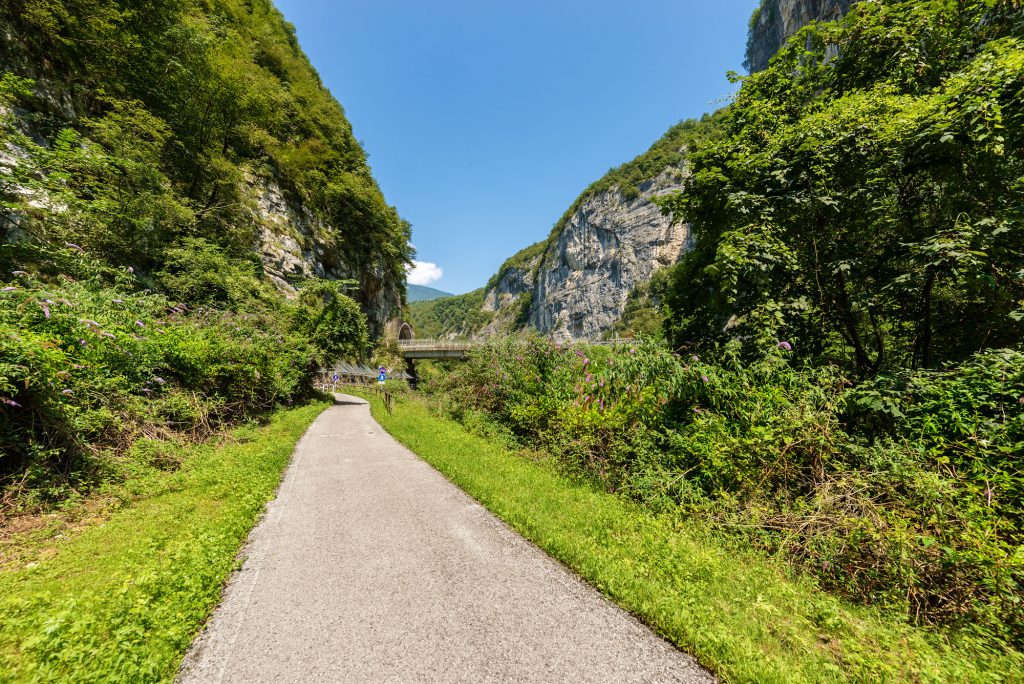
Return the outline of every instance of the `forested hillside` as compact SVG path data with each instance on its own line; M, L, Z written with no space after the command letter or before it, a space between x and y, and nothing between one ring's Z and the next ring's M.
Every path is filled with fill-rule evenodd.
M311 369L340 355L360 355L404 302L405 266L410 260L409 227L385 201L340 105L322 85L288 25L269 0L70 0L8 0L2 3L0 62L0 196L3 201L0 234L0 511L27 510L121 475L133 460L161 462L148 440L204 437L224 425L308 396Z

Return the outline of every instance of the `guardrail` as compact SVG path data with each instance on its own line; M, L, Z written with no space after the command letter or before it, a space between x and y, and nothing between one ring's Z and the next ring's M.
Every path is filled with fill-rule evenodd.
M460 351L466 351L481 344L478 342L460 341L429 339L415 339L411 340L402 340L398 341L398 346L402 349L419 350Z
M395 402L394 395L386 389L369 384L350 382L332 382L320 381L315 383L315 387L320 390L326 392L337 392L339 387L351 387L374 393L381 398L388 413L392 414Z

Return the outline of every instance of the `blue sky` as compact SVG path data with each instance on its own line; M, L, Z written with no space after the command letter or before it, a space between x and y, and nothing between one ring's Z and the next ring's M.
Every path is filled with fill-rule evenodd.
M458 294L482 286L508 256L543 237L580 192L609 169L642 153L675 122L719 108L733 90L725 75L731 69L741 73L747 21L757 0L636 0L613 2L602 0L275 0L275 4L296 27L300 42L327 86L344 107L387 199L413 226L413 240L422 266L411 279Z

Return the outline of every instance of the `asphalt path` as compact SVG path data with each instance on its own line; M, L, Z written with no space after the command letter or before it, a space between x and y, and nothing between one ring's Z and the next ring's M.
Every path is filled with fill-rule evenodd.
M183 682L709 682L715 680L694 662L513 531L389 435L371 418L366 401L338 394L338 403L320 416L299 443L279 491L247 542L244 564L228 584L221 604L187 655L178 679Z

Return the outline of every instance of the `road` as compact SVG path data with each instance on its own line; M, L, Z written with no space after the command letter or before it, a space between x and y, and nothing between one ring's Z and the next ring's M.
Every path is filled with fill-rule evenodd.
M689 656L671 646L513 531L390 436L371 418L366 401L338 394L338 403L320 416L299 443L278 494L251 535L244 553L247 559L228 585L222 602L191 649L178 677L182 682L714 682Z

